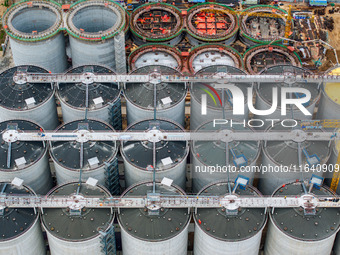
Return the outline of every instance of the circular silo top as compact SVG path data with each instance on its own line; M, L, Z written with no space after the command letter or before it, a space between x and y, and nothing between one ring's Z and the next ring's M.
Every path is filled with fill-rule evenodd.
M57 33L62 23L62 18L60 5L49 1L23 1L23 2L13 5L8 9L4 15L3 20L3 26L8 35L15 39L23 41L34 41L46 39L52 36Z
M163 241L174 237L183 231L187 226L190 220L190 214L187 208L160 208L158 215L151 215L152 213L147 208L129 209L125 208L120 210L118 217L119 224L126 232L136 238L148 241ZM151 182L144 183L141 183L131 186L121 197L138 196L147 196L148 193L152 192L153 187ZM184 196L186 193L176 186L167 186L156 182L156 193L160 193L160 195L171 195Z
M26 208L4 208L4 215L0 215L0 243L6 241L13 239L23 234L29 230L33 225L37 221L39 214L34 212L34 208ZM25 195L35 195L35 193L31 190L25 186L19 187L8 183L0 182L0 195L2 191L2 194L7 195L17 194L22 196Z
M86 208L86 207L81 210L81 215L74 215L72 211L68 208L44 208L42 216L42 222L47 231L57 238L69 241L75 240L76 241L80 241L93 238L99 235L98 229L104 230L108 227L107 224L112 222L114 217L110 208ZM78 194L85 197L91 196L104 197L111 197L110 193L107 190L100 186L93 186L83 183L82 182ZM68 196L76 194L78 186L78 183L70 183L59 186L49 192L47 196Z
M45 69L35 66L18 66L8 69L0 74L0 106L10 110L17 111L24 111L32 109L38 107L44 103L53 96L54 92L53 84L49 83L41 83L27 82L27 77L25 74L26 72L31 73L48 73Z
M8 136L6 134L16 130L16 131L20 132L25 131L32 132L30 131L37 132L42 131L42 128L36 124L30 121L24 120L13 120L9 121L5 121L0 123L0 130L1 134L0 139L1 143L0 148L0 170L9 172L23 170L21 169L26 168L34 164L40 160L46 152L46 147L43 142L35 141L19 141L11 142L10 165L8 168L8 152L9 144L7 141Z
M266 223L266 214L264 208L240 208L236 211L236 215L227 214L225 208L197 208L197 213L194 214L194 218L197 225L208 235L220 240L233 242L247 239L259 233L264 227ZM204 188L199 193L200 196L220 196L229 195L228 183L226 181L222 181L210 185ZM251 186L247 185L245 189L237 188L235 194L239 196L254 196L258 197L262 195L256 189ZM234 183L230 183L231 191L234 187Z
M266 5L256 5L243 10L240 14L240 29L241 35L257 43L266 43L278 40L280 40L279 38L285 37L285 29L288 15L286 11L277 7Z
M190 51L189 64L189 68L191 73L195 73L207 67L224 65L239 68L243 68L243 61L240 53L233 48L228 46L221 45L215 44L207 44L195 48Z
M126 15L125 11L122 6L115 2L111 1L80 1L72 5L68 13L66 20L66 26L69 32L72 36L81 40L95 41L99 41L110 38L114 36L119 32L125 29L126 23Z
M188 33L192 36L200 40L211 42L219 42L227 39L231 37L236 34L239 28L239 21L235 11L225 5L220 4L216 3L208 3L204 4L198 4L190 8L186 16L186 25L188 29Z
M278 45L270 44L272 45L262 45L253 47L246 51L244 55L245 63L245 67L246 71L250 74L257 74L264 69L268 68L272 66L281 65L290 65L297 66L301 67L301 60L298 55L294 51L294 47L293 49Z
M194 155L201 163L205 165L216 166L226 166L226 143L219 141L193 141L191 144L191 149ZM253 164L259 156L260 150L260 143L256 141L233 141L228 143L229 155L229 165L236 166L237 168ZM246 126L235 124L231 127L230 123L226 124L216 124L214 128L214 122L208 122L198 127L197 132L205 132L210 133L217 132L221 130L231 130L237 132L254 132L252 128ZM237 123L239 122L235 121Z
M294 82L294 76L299 75L309 75L312 73L305 69L299 67L288 65L282 65L270 67L262 72L260 74L267 75L275 74L278 75L286 75L293 79L286 82L278 83L279 82L262 83L258 83L257 90L259 97L268 104L272 105L273 99L273 87L284 88L292 87L293 88L302 88L306 89L311 92L311 97L310 101L304 104L305 108L315 103L319 99L320 95L319 83ZM277 108L281 110L281 89L278 89L278 93L277 100L278 104ZM305 94L297 93L292 93L292 98L303 98ZM288 107L287 111L287 115L289 115L289 109ZM294 109L298 109L294 104ZM287 98L289 98L289 94L287 94Z
M83 170L92 170L102 166L104 163L109 161L116 156L117 151L116 142L110 141L88 141L83 143ZM81 143L76 141L58 141L56 142L51 142L50 154L55 162L63 167L71 170L78 171L80 167L80 153ZM83 132L108 132L108 131L112 132L115 130L110 126L103 122L95 120L77 120L64 124L58 128L56 132L60 133L62 136L62 132L76 132L81 130Z
M163 82L154 84L150 82L142 83L144 82L137 82L133 83L126 83L125 96L128 101L136 106L150 111L154 109L154 86L156 86L156 110L165 110L172 107L176 105L180 102L184 100L187 93L185 83L181 82L175 82L169 83ZM131 73L131 75L148 75L154 73L165 75L180 75L180 73L174 69L164 66L146 66L136 70Z
M291 140L286 141L266 141L263 145L263 152L274 162L278 165L289 166L291 170L295 169L298 170L300 165L298 158L298 143ZM301 145L301 162L303 169L311 171L316 171L319 166L327 162L331 152L331 148L328 141L304 141L300 143ZM278 123L274 124L274 126L267 129L267 132L289 132L294 130L298 131L299 129L288 127L281 126L281 122ZM290 120L292 121L286 120L284 124L293 126L297 122ZM317 129L313 129L313 132L323 132L323 130ZM301 126L301 122L298 122L297 127Z
M203 94L207 95L207 107L209 108L221 110L223 103L222 101L223 97L222 93L222 89L218 88L215 89L214 87L220 85L217 83L194 82L192 86L190 92L192 97L201 104L202 96ZM205 75L242 74L246 74L241 70L232 66L222 65L215 65L217 66L212 66L204 68L199 71L195 74L196 77L201 75ZM233 96L228 89L224 89L224 102L225 110L233 110ZM253 87L251 83L237 82L238 83L229 84L235 86L242 90L244 97L246 103L247 88ZM237 118L237 116L234 117Z
M180 53L176 48L165 45L160 44L154 45L155 44L151 44L144 46L140 47L132 52L129 57L129 64L131 71L146 66L158 64L173 68L179 70L182 66L182 61Z
M154 41L157 42L169 40L177 36L182 32L183 26L183 22L181 10L169 4L163 3L149 3L139 7L132 12L130 20L130 28L133 34L144 40Z
M324 83L324 91L326 95L327 96L335 103L338 105L340 105L340 84L338 83L330 82L326 82L328 83ZM329 75L340 75L340 68L335 68L329 72Z
M83 78L83 81L79 83L59 83L58 87L57 94L60 100L71 107L84 110L86 109L86 87L88 87L88 106L89 110L93 110L102 108L113 102L117 100L120 95L120 90L117 82L94 82L95 76L97 74L114 74L114 72L108 68L102 66L96 65L86 65L74 68L67 72L67 74L82 74Z
M186 159L189 150L187 141L161 141L156 143L156 171L163 171L174 167ZM146 171L152 171L153 163L153 143L146 141L126 141L122 142L121 153L125 160L136 167ZM178 125L171 121L156 119L158 120L146 120L130 125L126 130L132 132L141 131L145 131L145 132L156 129L166 132L167 131L185 131Z
M270 217L275 226L285 234L293 238L305 241L317 241L325 239L336 234L340 224L340 208L316 208L316 215L304 215L304 210L301 208L275 208L274 213L270 213ZM276 190L273 194L273 196L299 196L304 194L301 182L296 182L292 183L286 184ZM319 189L312 188L312 193L317 196L333 196L334 193L324 186Z

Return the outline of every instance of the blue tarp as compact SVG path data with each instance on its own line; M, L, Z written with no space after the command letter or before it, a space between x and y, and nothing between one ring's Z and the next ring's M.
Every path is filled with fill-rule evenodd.
M327 6L327 0L310 0L309 4L311 5L309 6Z

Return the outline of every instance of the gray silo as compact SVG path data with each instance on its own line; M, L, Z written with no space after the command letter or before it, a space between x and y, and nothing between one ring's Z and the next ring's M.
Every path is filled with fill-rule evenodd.
M190 87L191 102L190 115L190 129L195 130L200 125L206 122L216 119L231 119L248 120L248 116L249 112L247 102L247 89L252 87L251 83L238 82L231 85L235 86L241 90L245 96L244 103L244 115L234 115L233 112L233 96L228 89L213 88L214 86L219 84L198 82L193 82ZM221 73L232 74L245 74L243 71L235 67L223 65L213 65L215 66L206 67L196 72L195 76L206 75L212 75ZM205 94L206 98L206 114L202 115L202 98ZM224 116L223 113L223 103L224 105Z
M153 211L147 208L137 209L124 208L118 211L118 222L121 228L123 255L160 255L186 255L188 242L188 229L191 217L190 209L184 208L161 208L157 211ZM141 182L131 187L123 193L122 197L137 196L145 196L154 190L152 182ZM176 186L169 186L156 182L156 192L162 195L170 195L185 196L185 192Z
M141 82L137 83L126 83L124 93L126 98L127 116L128 124L147 119L154 118L155 100L156 102L156 118L165 118L176 122L183 126L184 126L185 114L185 99L187 92L186 84L182 82L165 83L167 82L156 83L149 82L145 83ZM151 65L152 66L147 66L137 69L130 74L133 75L147 75L155 72L164 75L181 75L178 71L169 67L160 65L159 66ZM156 86L156 92L154 89Z
M282 75L286 75L289 77L287 81L282 83L258 83L256 87L256 98L255 109L260 110L266 110L270 109L273 104L273 87L278 87L278 94L277 99L278 105L276 109L272 114L266 115L254 115L254 119L261 120L264 122L258 121L257 125L262 126L258 128L264 130L269 126L271 122L265 119L276 119L280 120L287 119L304 120L311 119L314 112L315 106L317 102L320 98L320 92L319 83L294 82L294 75L309 75L312 73L305 69L299 67L288 65L279 65L277 66L269 67L260 74L267 75L273 74ZM302 112L295 106L291 110L291 105L287 105L287 110L286 115L281 115L281 89L290 87L295 88L301 88L306 89L311 92L311 97L310 101L303 104L304 107L308 110L311 115L306 115ZM300 93L291 93L291 95L287 94L287 98L292 98L296 99L305 97L305 95Z
M174 183L184 189L185 188L186 174L186 161L189 151L188 142L184 141L162 141L156 143L156 164L155 168L156 174L156 179L161 180L165 177L172 179ZM121 143L121 153L124 161L126 188L140 181L151 181L153 178L153 143L146 141L126 141ZM131 125L127 128L127 131L146 131L157 129L167 131L183 131L183 129L176 123L163 119L158 119L156 120L146 120L135 123Z
M95 65L87 65L74 68L68 71L67 74L83 74L84 78L82 82L78 83L59 83L56 95L59 98L62 110L63 120L64 122L68 122L85 118L86 117L101 120L106 122L113 126L117 130L121 130L121 113L120 90L118 83L112 82L103 82L101 83L95 82L90 78L96 74L114 74L112 70L103 66Z
M112 192L116 190L119 176L113 178L116 173L117 161L116 155L118 150L116 142L110 141L88 141L83 143L75 141L59 141L50 143L50 154L54 164L58 184L63 184L72 181L77 181L81 177L84 182L90 177L97 179L99 184L104 185ZM109 131L113 133L114 129L106 123L100 121L87 119L89 120L79 120L65 123L56 130L60 132L66 131L71 132L77 131L84 132L100 131L102 132ZM83 145L83 153L81 153L81 148Z
M299 143L291 140L287 141L267 141L262 144L262 172L259 180L258 187L261 192L266 195L272 194L275 189L286 182L293 181L293 180L310 179L312 175L324 176L325 172L322 166L328 162L331 152L331 147L329 141L305 141L300 143L301 153L301 162L299 159ZM273 128L268 128L266 132L288 132L296 130L295 132L299 130L294 128L283 127L280 122L275 124ZM285 125L293 125L296 123L292 121L286 121ZM312 132L322 132L324 130L316 129Z
M261 149L261 143L256 141L233 141L228 144L228 155L229 161L226 166L226 143L219 141L193 141L191 144L191 157L192 169L191 173L192 177L192 187L194 194L201 190L205 186L220 179L228 179L228 170L229 172L229 180L235 180L239 174L249 178L250 183L252 183L256 173L255 166L260 155ZM214 122L209 122L200 126L196 131L199 132L217 132L221 130L229 130L241 132L254 132L253 129L247 126L237 125L230 126L230 123L226 124L219 124L214 126Z
M21 141L7 142L11 140L10 133L17 131L19 132L24 131L38 131L42 130L40 126L30 121L24 120L13 120L0 123L1 140L0 153L0 181L10 181L17 177L24 180L24 184L30 187L38 194L46 194L52 187L52 179L48 160L47 147L45 142L39 142L29 141L23 142ZM10 157L10 161L8 161L8 156ZM10 147L10 153L8 152Z
M126 32L128 28L128 23L126 11L118 3L107 0L100 1L94 0L88 1L80 1L72 5L66 18L66 28L70 36L69 38L70 42L72 61L73 66L77 66L89 64L102 64L114 69L115 69L115 62L114 39L115 35L121 31Z
M52 83L36 83L26 82L25 75L21 75L21 73L29 72L32 73L47 73L47 71L39 67L28 65L30 66L18 66L6 70L0 74L0 121L4 121L14 119L29 119L36 122L46 130L54 130L59 124L54 93L55 95L55 89Z
M320 101L318 108L317 117L317 119L340 119L340 98L339 96L340 92L339 87L339 83L335 83L329 82L323 84L322 93ZM336 68L330 71L327 72L331 75L339 75L340 68Z
M339 155L340 147L340 143L339 141L335 142L333 140L331 147L331 154L328 163L328 171L326 175L325 176L326 179L325 182L328 186L331 186L332 180L333 175L337 173L335 173L336 170L340 170L340 165L337 165L337 160ZM335 190L337 194L340 194L340 187L339 183L336 190ZM339 129L338 133L340 131Z
M56 73L63 72L67 67L67 63L64 36L61 31L62 25L62 19L61 6L55 2L42 0L40 1L24 1L14 5L6 12L3 18L3 26L10 39L10 44L15 65L22 65L29 64L41 66L49 71Z
M236 212L228 213L225 208L196 208L194 215L195 224L194 241L194 255L201 255L211 254L222 255L226 254L237 255L258 255L261 241L262 233L267 221L266 213L264 208L239 208ZM223 196L229 194L228 181L219 181L205 187L199 192L199 195L206 196ZM252 186L248 185L244 188L235 187L234 183L230 181L230 190L235 190L235 195L260 197L262 195Z
M266 237L266 241L265 245L264 254L269 255L297 254L301 255L318 254L331 254L331 251L335 237L340 225L340 212L339 208L317 208L315 214L307 215L304 213L304 209L300 207L301 208L273 208L270 213L270 218L268 230ZM302 182L292 182L279 187L274 191L273 196L294 196L303 194ZM329 189L324 186L319 189L313 188L311 193L317 196L332 196L333 194Z
M0 255L19 255L23 254L30 255L46 255L46 248L40 224L39 215L35 208L5 208L0 211ZM36 195L33 191L26 186L16 186L10 183L0 182L0 194L4 195L8 194L29 195Z
M52 255L66 255L64 254L81 255L85 254L92 255L102 254L102 247L106 244L115 246L115 239L113 229L114 212L109 208L88 208L84 207L79 211L74 211L69 208L44 208L42 214L42 221L43 227L46 231L50 250ZM79 182L73 182L62 185L55 188L49 192L48 196L68 196L76 194L86 197L91 196L109 197L111 196L108 190L98 185L94 186L83 183L80 184L79 192L77 194ZM101 232L108 234L104 236Z

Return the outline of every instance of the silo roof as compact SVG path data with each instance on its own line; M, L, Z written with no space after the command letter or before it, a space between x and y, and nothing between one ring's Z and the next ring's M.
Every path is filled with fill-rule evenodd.
M304 215L304 211L303 208L275 208L273 214L270 214L271 219L275 226L285 234L293 238L306 241L316 241L324 239L336 234L337 231L340 225L340 208L316 208L316 215ZM286 184L274 192L274 196L286 196L303 195L303 188L301 182L297 182ZM312 193L317 196L332 196L333 194L327 187L320 187L320 190L313 188Z
M157 110L167 109L172 107L180 102L186 97L187 91L185 83L181 82L176 82L170 83L162 82L155 85L157 90L156 95L156 105ZM127 83L126 88L124 92L127 100L138 107L148 110L154 110L154 84L149 82L145 83L139 82L141 83ZM161 73L163 75L180 75L180 73L174 69L166 66L160 66L150 65L152 66L147 66L137 69L130 74L133 75L140 75L151 74L155 72Z
M148 209L144 208L136 209L120 209L120 212L118 216L118 220L122 228L131 235L136 238L144 240L157 241L161 241L172 238L185 229L190 219L190 214L187 208L178 208L174 209L170 208L161 208L158 215L149 215ZM133 186L126 191L121 197L136 196L145 196L150 192L152 192L152 182L148 182L146 183L140 183ZM178 188L173 186L167 186L156 182L156 192L162 195L172 195L185 196L184 192Z
M30 229L37 219L39 215L34 213L34 208L5 208L4 214L2 217L0 214L0 242L6 241L17 237L25 233L29 229ZM2 190L6 194L32 195L34 192L24 186L20 187L7 183L2 182L0 185L0 194Z
M168 169L174 167L184 160L185 160L188 154L188 143L185 141L161 141L156 143L156 171L160 171ZM123 157L131 164L146 171L152 171L153 159L153 143L146 141L126 141L122 143L121 152ZM167 131L184 131L179 125L174 123L170 121L157 119L158 120L147 120L138 122L128 127L127 131L147 131L156 128L160 130Z
M52 83L29 83L22 79L16 82L14 80L15 74L22 72L37 73L48 73L45 69L35 66L17 66L6 70L0 74L0 106L11 110L20 111L31 109L37 107L45 102L54 95L54 89Z
M89 141L84 143L83 144L84 151L83 162L83 170L89 170L94 169L101 166L106 162L110 161L114 156L115 158L117 152L116 143L111 141ZM80 166L80 143L75 141L57 141L51 143L50 153L56 163L62 166L71 170L79 170ZM88 130L89 132L96 131L103 131L101 132L109 131L113 132L113 128L107 124L103 122L95 120L91 120L79 120L70 122L65 124L58 128L59 132L67 131ZM94 160L90 161L95 158L96 164L91 164Z
M59 88L57 92L58 97L65 103L72 107L76 108L85 109L86 107L86 86L88 86L88 107L90 110L104 107L110 103L113 103L120 95L120 90L116 82L102 82L104 83L92 82L90 81L92 76L96 74L115 74L112 70L103 66L95 65L92 66L87 65L74 68L68 71L67 74L84 74L84 82L76 83L59 83ZM100 103L101 106L97 106L99 101Z
M99 235L98 230L100 228L107 227L106 223L112 223L114 217L109 208L83 208L81 214L82 215L70 215L70 211L69 208L44 208L42 216L42 221L46 229L57 238L71 241L74 240L79 241L92 238ZM79 194L85 196L95 196L110 197L110 194L104 189L98 186L93 186L83 183L80 186ZM51 191L47 196L52 196L56 195L61 196L63 195L68 196L76 193L78 187L78 183L69 183L60 186Z
M238 210L236 215L227 215L225 209L221 208L198 208L194 216L197 225L208 235L220 240L233 242L247 239L253 236L264 228L266 221L265 208L241 208ZM215 183L204 188L199 194L203 196L220 196L229 194L227 181L220 181L222 182ZM261 196L257 190L251 186L246 186L245 190L238 188L235 193L236 195L245 196ZM233 189L235 183L230 183L231 189Z
M0 147L0 171L13 171L20 170L29 166L37 162L43 156L46 151L46 147L44 146L43 142L35 141L19 141L11 143L11 155L10 168L7 167L8 143L5 142L2 135L0 137L1 144ZM42 130L40 126L30 121L22 120L12 120L10 121L5 121L0 123L0 130L1 134L10 129L15 129L21 131L38 131Z

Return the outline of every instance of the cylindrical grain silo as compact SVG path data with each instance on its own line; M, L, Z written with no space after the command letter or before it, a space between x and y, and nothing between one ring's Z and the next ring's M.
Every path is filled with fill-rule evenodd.
M130 71L134 71L136 69L146 66L158 64L162 65L167 66L180 71L183 65L181 56L181 52L174 47L168 45L162 44L147 44L138 48L131 52L128 58Z
M300 254L298 255L321 254L331 254L331 251L335 237L340 225L340 212L339 208L317 208L315 214L316 215L305 215L303 208L274 208L270 212L270 219L266 240L264 254L269 255ZM287 183L274 191L273 196L298 196L302 195L304 191L301 182L295 182L291 183ZM312 189L312 194L319 196L332 196L333 194L329 189L324 186L319 189Z
M56 104L54 96L55 90L52 83L36 83L26 82L25 75L20 75L21 72L40 73L47 73L47 70L34 66L19 66L8 69L0 74L0 121L4 121L12 119L29 119L36 122L46 130L54 130L59 124L57 115Z
M51 142L50 150L50 154L55 166L56 175L58 184L68 183L67 182L79 180L80 176L80 167L81 169L81 178L85 181L90 177L97 179L99 184L104 185L110 189L110 183L107 183L111 176L109 164L110 166L116 162L117 147L116 142L108 141L89 141L83 142L83 148L82 163L81 160L81 142L75 141L59 141L57 142ZM99 132L103 132L107 131L114 132L114 129L106 123L96 120L79 120L66 123L59 127L57 131L78 132L76 131L85 132L91 132L95 131Z
M258 255L261 241L262 232L266 224L267 217L264 208L239 208L236 213L228 214L225 208L197 208L194 215L195 224L194 241L194 255L201 255L213 254L220 255L228 254L235 255ZM207 196L223 196L229 194L228 181L219 181L203 188L198 195ZM236 188L233 195L244 196L253 196L258 197L262 195L254 187L247 185L244 189ZM230 189L233 190L235 186L234 182L230 182Z
M76 213L69 208L44 208L42 214L42 224L47 233L48 241L51 253L51 255L63 255L67 254L80 255L84 254L93 255L101 254L102 248L104 244L101 243L103 236L99 231L104 233L109 232L112 227L114 216L112 209L106 208L88 208L84 207L80 211ZM101 186L92 186L88 184L81 183L79 190L78 195L86 197L88 196L107 197L111 196L109 192ZM78 182L68 183L54 188L47 196L70 196L77 193L78 187ZM111 242L115 242L114 237L111 238Z
M83 74L83 81L79 83L59 83L56 95L59 98L62 110L63 122L68 122L81 119L85 119L85 114L87 118L92 118L104 121L110 124L117 130L121 130L121 113L120 90L118 83L114 82L94 82L92 77L98 74L114 74L112 70L103 66L95 65L87 65L74 68L68 71L67 74ZM86 91L88 91L88 95L86 97ZM87 112L86 109L86 105L88 105Z
M339 83L333 83L329 82L323 84L322 94L318 108L317 117L317 119L340 119L340 87ZM332 70L327 72L330 75L339 75L340 73L340 68L336 68Z
M258 125L257 129L265 130L270 125L271 119L276 120L292 119L299 120L303 120L312 119L316 104L320 97L320 89L318 83L295 82L293 77L296 75L308 75L312 73L305 69L299 67L288 65L281 65L267 68L267 69L260 73L266 75L274 74L279 75L283 74L292 78L291 82L288 78L286 82L279 83L275 82L265 83L258 83L256 87L256 98L255 109L260 110L270 110L274 100L273 95L273 87L278 88L277 99L278 104L275 111L273 113L266 115L258 115L254 114L254 125ZM286 115L282 115L281 100L281 88L291 88L289 87L307 89L311 94L311 99L303 105L311 115L306 115L294 105L288 104L286 108ZM306 95L299 93L287 93L286 98L291 98L295 99L304 97Z
M5 208L0 211L0 220L1 224L0 233L0 255L19 255L23 254L30 255L46 255L46 249L40 224L39 215L36 209L28 207L26 208ZM10 183L0 182L0 194L7 195L5 194L28 195L35 195L35 193L25 185L20 186L16 186Z
M192 187L194 194L201 190L205 186L220 179L228 179L228 170L229 172L229 180L235 180L238 175L240 174L249 178L251 184L252 183L256 173L255 168L253 168L256 164L260 154L260 147L261 145L259 141L233 141L228 144L229 156L229 163L226 162L226 143L218 141L194 141L191 143L192 183ZM229 130L241 132L254 132L252 128L238 124L238 121L231 125L232 120L228 120L229 123L225 124L216 124L215 127L213 122L209 122L202 125L195 131L200 132L217 132L223 130Z
M204 68L216 65L225 65L235 67L243 70L243 61L240 53L230 46L226 46L221 44L205 44L194 48L190 51L188 63L189 72L193 74Z
M115 35L120 32L126 32L128 28L128 16L123 8L116 2L108 0L99 1L95 0L89 1L80 1L72 5L66 18L66 27L69 35L72 59L73 66L77 66L89 64L102 64L114 69L115 69L115 63L114 40Z
M238 33L239 27L239 20L237 15L235 11L228 6L216 3L200 3L188 9L185 19L188 36L190 43L196 46L203 43L222 43L228 45L232 44L236 39Z
M243 56L244 56L244 64L246 72L250 74L257 74L261 71L269 67L279 65L291 65L301 67L302 63L300 58L294 50L296 50L292 47L288 47L281 45L271 44L269 45L264 45L256 46L252 47L245 52Z
M123 255L160 255L186 255L188 242L188 229L191 216L190 211L186 208L161 208L157 211L153 211L147 208L143 208L133 209L126 208L118 210L118 222L121 228ZM137 196L146 196L153 190L153 186L152 182L141 182L131 187L123 193L122 197ZM178 197L185 196L184 191L176 186L168 186L157 182L155 185L157 193L178 196Z
M130 20L130 28L133 40L137 45L141 45L147 42L160 43L164 43L172 45L175 45L179 43L183 37L182 31L184 23L181 10L174 6L169 4L163 3L149 3L138 7L132 12Z
M155 100L156 102L156 118L165 118L176 122L183 126L185 117L184 113L185 107L185 99L187 92L186 84L182 82L174 82L168 83L164 82L158 83L146 82L148 83L138 82L126 83L124 93L126 98L127 118L128 124L147 119L154 118ZM160 65L158 66L153 65L151 66L147 66L137 69L130 74L133 75L148 75L153 73L157 73L163 75L181 75L178 71L169 67ZM156 86L156 95L154 89Z
M340 253L340 235L337 235L336 240L335 238L333 249L334 255L339 255Z
M331 153L331 149L329 141L305 141L300 143L301 149L301 163L299 160L298 143L291 140L286 141L267 141L263 143L262 165L262 172L259 178L258 189L265 195L270 195L279 186L287 182L295 180L307 179L309 180L313 174L319 176L323 176L325 173L322 166L328 162ZM288 132L296 130L295 128L282 126L281 122L277 122L273 127L267 129L267 132ZM286 121L284 125L294 126L296 122L292 121ZM316 129L312 132L322 132L324 130ZM297 124L299 127L300 123Z
M153 179L153 167L155 167L156 175L156 179L161 180L165 177L173 180L175 184L184 189L185 188L186 174L186 159L189 153L188 142L184 141L162 141L156 143L156 166L153 166L153 143L146 141L124 141L121 146L121 154L124 160L126 188L140 181L149 181ZM147 132L150 130L157 129L165 131L183 131L182 127L175 123L164 119L159 119L155 120L146 120L135 123L128 127L126 131L143 131Z
M57 73L63 72L67 67L67 63L64 36L61 31L62 21L61 6L55 2L42 0L40 1L24 1L14 5L6 12L3 18L3 26L10 39L10 44L15 65L24 65L29 64L41 66L49 71Z
M48 159L47 148L45 142L23 141L12 141L11 132L32 131L38 131L42 130L40 126L30 121L24 120L12 120L10 121L5 121L0 123L1 140L0 153L0 181L10 181L17 177L24 180L24 184L30 187L38 194L46 194L52 187L52 181ZM10 161L8 161L8 156L10 157ZM9 143L10 145L10 154L9 151Z
M286 11L277 7L270 5L255 5L243 10L240 15L240 40L248 46L252 46L258 44L278 42L281 41L280 36L281 38L285 37L285 34L287 22L287 15L288 15ZM289 30L292 31L292 26Z
M246 120L247 122L249 112L247 102L247 89L252 87L252 83L239 82L231 84L231 85L235 86L241 90L245 96L244 99L244 115L233 115L234 108L233 105L233 96L228 89L222 89L218 88L214 89L215 83L193 82L190 87L191 102L190 115L190 129L195 130L200 125L206 122L216 119L238 119L241 121ZM235 74L244 74L244 72L236 67L221 65L217 65L215 66L207 67L202 69L195 74L195 76L206 75L214 75L219 73ZM206 114L202 114L202 98L205 94L206 98ZM223 115L223 102L224 104L224 111L225 115Z

